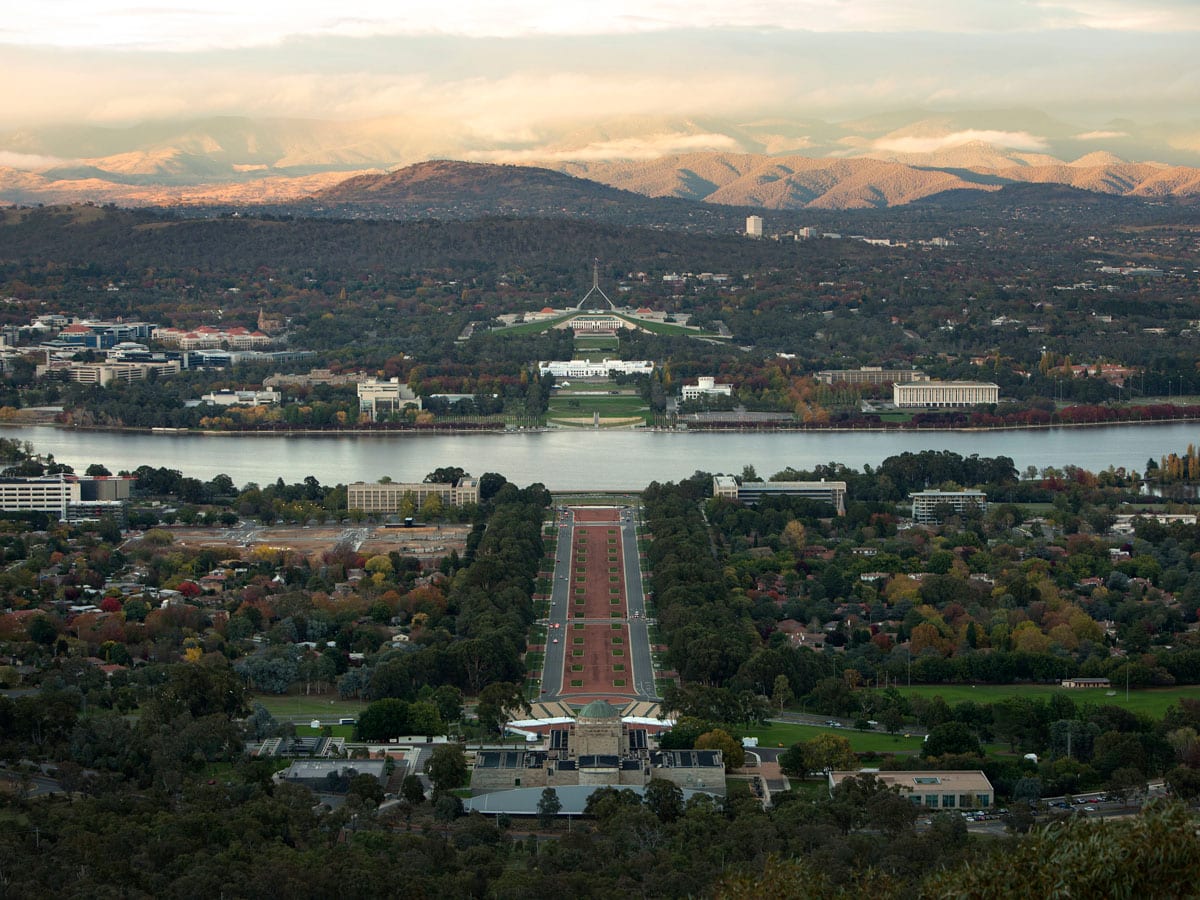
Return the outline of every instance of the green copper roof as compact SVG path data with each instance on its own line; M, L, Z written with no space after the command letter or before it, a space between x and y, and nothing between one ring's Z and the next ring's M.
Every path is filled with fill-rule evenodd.
M614 718L620 718L620 710L604 700L594 700L586 705L579 713L579 718L593 718L597 719Z

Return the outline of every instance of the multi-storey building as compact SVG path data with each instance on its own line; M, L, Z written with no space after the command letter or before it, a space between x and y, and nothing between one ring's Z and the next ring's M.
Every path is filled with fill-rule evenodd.
M715 382L715 378L711 376L699 376L697 385L682 385L681 390L681 397L686 401L709 395L717 395L732 396L733 384Z
M907 408L922 407L957 407L997 403L999 398L999 386L994 383L970 382L929 382L919 383L896 383L893 387L894 406Z
M457 484L439 483L400 483L394 482L374 483L358 482L347 485L347 505L349 509L357 509L366 512L398 513L407 497L416 509L422 508L431 496L436 496L446 505L458 506L479 502L479 486L477 478L463 477Z
M401 382L397 376L388 380L369 379L358 384L357 391L360 411L368 416L373 421L378 421L392 413L401 411L408 406L422 409L422 401L406 384Z
M985 493L977 490L947 491L933 490L927 490L909 494L912 504L912 516L914 521L921 524L941 524L941 509L950 508L957 514L976 509L986 513L987 506Z
M855 384L909 383L928 382L929 378L926 373L913 369L896 369L873 366L868 366L855 369L819 370L815 375L816 379L826 384L842 383Z
M845 505L847 485L845 481L826 481L806 482L784 481L753 482L745 481L739 484L735 476L719 475L713 478L713 492L715 497L728 499L745 504L756 504L764 496L793 496L830 503L839 515L845 515Z

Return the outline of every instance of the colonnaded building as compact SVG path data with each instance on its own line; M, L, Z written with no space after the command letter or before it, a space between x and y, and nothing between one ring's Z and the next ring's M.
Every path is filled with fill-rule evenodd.
M398 513L406 497L410 499L416 509L422 507L431 496L437 496L444 505L460 506L479 502L479 486L478 479L463 476L456 484L442 483L404 483L394 482L372 483L362 482L352 483L347 486L347 508L369 512Z
M539 362L539 371L542 376L549 374L559 378L606 378L613 372L625 375L648 375L653 373L654 363L648 360L634 360L604 359L598 362L587 360L549 361Z
M683 788L721 795L725 794L725 771L721 750L652 750L648 730L623 721L619 710L604 700L595 700L583 707L573 723L552 727L543 743L536 749L478 751L472 772L471 789L477 792L568 786L616 786L645 787L653 779L665 779Z
M930 381L919 383L897 383L893 385L893 397L895 406L904 408L919 407L955 407L997 403L999 398L999 385L992 383L955 381L947 382Z

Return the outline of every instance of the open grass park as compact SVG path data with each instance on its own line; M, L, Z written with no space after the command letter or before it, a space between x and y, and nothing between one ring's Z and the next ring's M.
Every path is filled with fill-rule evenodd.
M1131 689L1127 697L1123 686L1115 685L1110 689L1067 689L1054 685L1015 684L1011 685L926 685L897 688L904 696L932 698L939 695L948 705L969 701L982 704L993 703L1011 697L1031 697L1043 699L1058 693L1068 696L1077 704L1112 705L1161 719L1168 708L1183 698L1200 699L1200 688L1193 686L1162 688Z
M922 737L905 737L903 733L893 735L877 731L858 731L848 728L834 728L778 722L771 722L744 732L748 736L758 738L760 745L766 747L788 747L795 743L809 740L821 734L832 733L847 739L855 752L862 753L870 752L904 754L911 755L919 752L922 744Z
M357 700L344 700L334 695L259 695L252 696L250 703L261 703L278 720L318 719L323 723L335 722L340 718L355 718L367 705L365 701Z

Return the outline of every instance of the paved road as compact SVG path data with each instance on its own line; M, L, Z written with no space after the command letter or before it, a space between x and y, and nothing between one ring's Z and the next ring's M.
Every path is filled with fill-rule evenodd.
M570 586L571 556L574 527L574 517L571 510L558 513L558 533L555 554L555 563L552 580L542 684L543 691L542 699L556 699L562 690L567 642L570 601Z
M640 699L659 700L656 689L643 583L641 577L637 537L637 519L640 511L635 508L621 509L621 531L630 641L630 662L633 688Z

